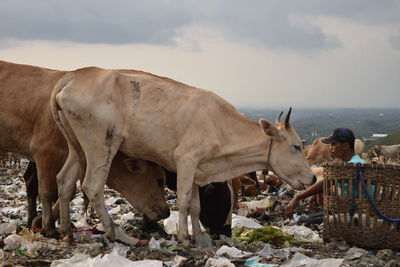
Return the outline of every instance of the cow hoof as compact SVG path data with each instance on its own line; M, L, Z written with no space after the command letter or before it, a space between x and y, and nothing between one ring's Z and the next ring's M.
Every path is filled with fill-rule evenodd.
M182 241L182 246L186 249L190 248L191 247L191 243L190 240L186 239Z
M33 226L40 229L41 227L42 229L42 216L40 215L38 216L37 216L32 220L31 225L32 226Z
M42 229L41 233L44 237L49 238L53 238L58 239L60 236L57 230L55 229L45 230L47 229Z

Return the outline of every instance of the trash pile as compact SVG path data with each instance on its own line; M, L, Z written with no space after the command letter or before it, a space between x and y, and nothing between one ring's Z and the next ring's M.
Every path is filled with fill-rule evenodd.
M233 214L232 223L232 237L220 236L220 240L212 240L205 234L199 237L199 246L188 249L182 248L176 240L177 220L177 209L176 196L172 191L166 190L168 202L172 211L169 218L159 222L158 226L151 230L145 228L142 215L114 190L106 189L105 196L107 209L114 222L130 236L147 241L138 246L129 246L117 242L111 243L105 237L100 221L93 212L83 213L83 200L80 190L71 204L71 218L75 228L73 235L75 242L69 243L60 240L45 238L40 234L40 229L26 227L27 207L25 185L21 172L2 168L0 172L0 261L3 266L94 266L98 267L109 266L248 266L252 267L291 266L400 266L400 254L398 250L387 249L372 251L350 246L341 240L325 243L322 239L322 224L311 216L304 201L300 206L294 220L284 219L284 209L294 193L290 188L284 186L272 193L260 195L256 197L239 197L239 208L237 214Z

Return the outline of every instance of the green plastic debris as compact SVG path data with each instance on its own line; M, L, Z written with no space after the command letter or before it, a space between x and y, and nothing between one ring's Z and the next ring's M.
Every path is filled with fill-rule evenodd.
M260 257L256 256L248 259L247 259L244 265L246 267L276 267L279 265L274 264L260 263Z
M261 241L273 245L277 247L287 247L292 244L297 243L294 237L290 235L283 233L281 229L270 226L266 226L257 229L253 229L245 227L237 227L233 228L232 232L232 236L236 239L247 244L252 243L256 241Z
M28 252L26 250L20 249L19 248L15 250L18 254L24 255Z
M31 258L35 258L38 256L34 255L33 255L29 253L25 250L23 249L19 249L19 248L15 250L15 252L21 255L23 255Z

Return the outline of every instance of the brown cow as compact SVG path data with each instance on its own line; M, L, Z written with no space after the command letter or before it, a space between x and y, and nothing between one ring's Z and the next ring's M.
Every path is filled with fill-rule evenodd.
M307 154L306 157L310 165L316 164L321 164L322 162L329 161L333 160L333 158L330 151L330 147L329 144L324 144L321 140L327 137L320 137L316 139L315 139L312 144L306 147L305 150Z
M57 190L56 175L60 170L68 154L67 144L63 136L55 124L50 110L50 99L52 88L67 72L51 70L32 66L16 64L0 61L0 150L15 152L36 163L38 178L39 193L43 206L42 214L43 234L47 236L57 236L52 209L52 204L57 198ZM151 177L145 182L132 188L132 184L125 186L128 179L131 183L134 175L125 167L121 168L124 164L121 158L115 158L113 170L112 178L115 186L121 186L122 192L127 199L134 198L133 204L151 218L155 220L167 217L170 209L166 203L163 185L158 182L163 177ZM138 189L136 194L131 193L134 188Z
M103 190L111 160L117 151L121 151L129 156L151 160L177 173L177 191L179 211L179 231L178 238L186 248L190 245L187 220L189 209L192 218L193 234L195 238L201 233L199 218L200 209L198 187L213 182L222 182L244 173L270 168L280 177L296 189L302 189L304 184L312 183L313 175L302 151L302 142L295 130L289 123L291 109L286 117L285 122L275 125L262 118L259 124L249 120L223 99L211 92L182 84L173 80L138 71L123 72L96 68L86 68L67 74L56 86L52 95L52 109L55 120L67 138L69 150L68 158L59 176L59 194L61 217L60 229L70 234L68 202L73 187L71 181L86 163L86 172L82 188L85 191L103 224L107 237L111 240L115 240L115 232L113 224L104 207Z

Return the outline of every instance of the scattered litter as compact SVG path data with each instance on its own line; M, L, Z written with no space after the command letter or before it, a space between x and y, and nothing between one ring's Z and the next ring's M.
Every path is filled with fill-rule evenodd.
M285 260L289 258L290 252L290 248L286 249L276 249L272 248L270 244L265 244L263 249L257 252L256 254L264 258L269 259L274 258L285 259Z
M177 235L178 224L179 218L179 212L177 211L171 211L169 217L163 220L164 229L167 234L172 235ZM192 235L192 225L190 216L188 216L188 227L189 235ZM201 229L204 233L206 231L201 225Z
M206 263L205 266L206 267L234 267L236 266L227 259L223 258L209 258ZM175 266L179 266L181 265L177 265Z
M161 246L160 242L154 239L156 238L152 237L150 240L148 245L150 250L160 250Z
M229 246L224 245L218 249L216 253L217 255L221 256L226 255L230 257L231 258L241 258L246 257L251 255L253 254L249 252L245 252L233 247L229 247Z
M294 236L298 241L303 242L318 243L322 243L323 241L317 233L309 228L301 225L300 226L296 225L292 225L294 226L284 226L282 229L283 232L290 235Z
M213 246L212 243L210 236L206 233L203 233L198 236L197 235L196 242L196 247L199 248L211 248Z
M92 258L88 255L79 253L73 257L69 259L63 259L54 261L51 265L51 267L108 267L112 266L141 267L162 267L162 261L156 260L148 260L132 261L126 258L124 254L126 255L126 251L124 247L119 246L115 246L111 253L107 254L102 257L100 255L96 257Z
M255 229L256 228L262 228L263 226L253 219L242 216L236 215L237 214L232 214L232 228L236 228L237 226L242 227L243 225L243 227Z
M173 233L168 235L159 230L149 233L144 231L142 214L125 200L117 192L106 187L104 192L108 210L117 226L117 232L123 231L122 235L128 238L129 245L109 241L105 236L103 227L95 213L91 212L83 213L83 194L78 189L77 196L70 205L71 220L75 226L73 233L75 241L73 245L63 241L43 237L39 228L35 227L27 228L27 212L26 191L23 176L10 171L4 171L0 176L0 262L14 266L50 266L53 261L53 266L91 266L100 267L117 265L122 266L209 266L249 266L254 267L263 266L268 267L276 265L298 266L300 261L304 260L304 266L329 266L329 260L343 262L342 266L351 266L356 263L365 266L391 266L400 261L400 253L391 250L367 251L357 248L350 248L348 244L338 241L323 244L319 237L324 229L319 225L314 225L312 230L304 226L285 226L284 209L292 198L293 190L282 186L278 191L254 197L240 197L240 202L256 204L256 213L249 212L250 218L233 214L232 224L234 235L237 228L246 227L246 231L240 232L244 241L220 235L220 240L210 240L207 234L201 235L196 242L196 248L183 249L176 239L178 217L176 195L166 189L174 221L171 226ZM262 241L265 236L265 224L276 229L287 229L294 241L284 242L278 246L269 241ZM299 217L310 217L306 202L300 202L297 211ZM263 206L271 201L275 203L271 207ZM287 224L297 224L294 220L287 220ZM134 245L140 239L140 247ZM297 253L306 254L309 258L302 256ZM40 215L41 207L39 203L38 207ZM246 206L247 212L251 209ZM141 261L143 259L153 259Z
M6 223L1 223L0 226L0 235L7 234L15 233L16 231L17 226L20 221L21 220L11 220L10 222Z
M365 250L360 248L355 247L351 247L347 252L344 258L346 260L351 260L358 259L362 257L368 253L369 252Z
M274 264L260 263L260 257L254 256L256 257L254 257L247 259L244 265L246 267L275 267L279 265Z
M5 243L4 250L14 250L20 247L21 243L25 240L22 236L16 234L12 234L4 239L4 245Z
M289 263L281 265L283 267L300 267L298 266L307 267L314 267L318 266L331 267L338 267L343 263L344 259L332 259L334 258L321 259L319 260L308 257L305 255L301 253L297 252L289 262Z

